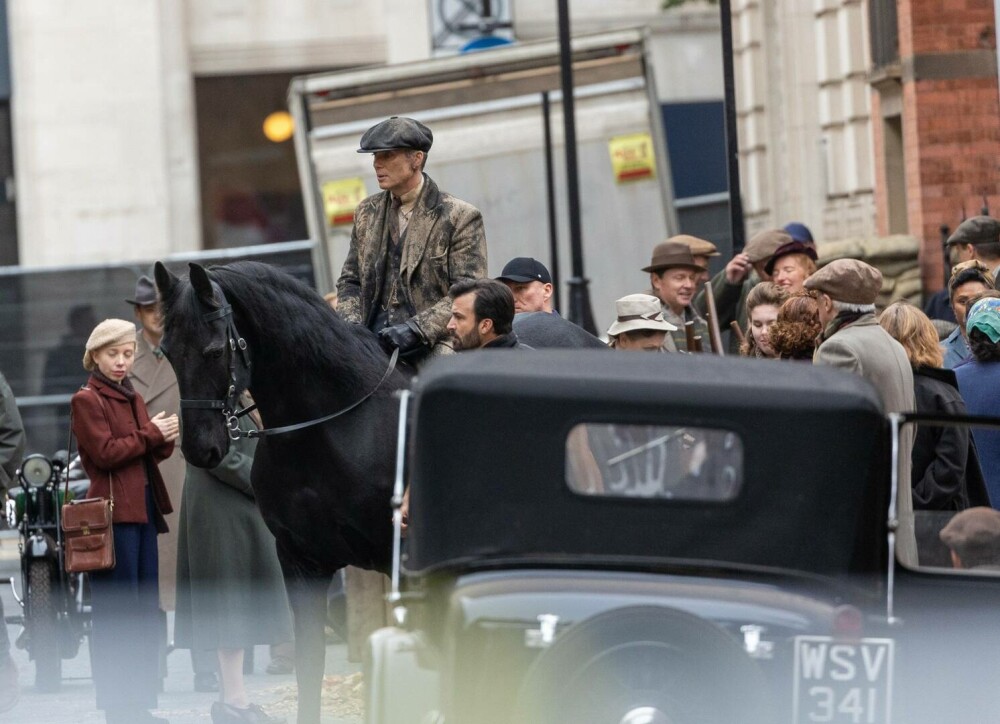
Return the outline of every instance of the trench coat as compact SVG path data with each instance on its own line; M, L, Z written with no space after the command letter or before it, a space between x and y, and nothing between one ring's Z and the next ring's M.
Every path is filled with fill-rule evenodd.
M144 399L147 409L154 415L161 411L171 414L180 414L180 394L174 370L165 357L157 357L139 329L136 340L136 356L129 376L135 389ZM176 593L177 523L178 511L165 516L169 531L158 537L160 608L165 611L174 610ZM180 509L186 465L180 444L176 444L173 454L158 464L171 501Z
M878 324L873 313L861 315L856 321L843 326L816 348L813 364L823 364L837 367L861 376L873 384L882 399L886 412L912 412L917 410L912 369L904 348L884 330ZM913 495L898 494L897 501L900 525L897 535L897 552L902 563L913 565L917 563L916 540L913 527ZM912 452L915 434L914 425L902 427L900 439L899 491L907 491L912 475Z
M174 510L157 464L173 452L174 442L165 442L159 429L152 423L141 395L136 395L133 401L117 389L92 374L86 388L79 390L71 399L72 425L77 438L81 462L89 477L88 497L109 497L113 489L114 498L113 523L148 523L145 492L148 478L155 506L157 531L163 533L166 529L165 516Z
M400 271L404 298L416 313L411 319L434 354L449 352L447 325L451 315L451 301L447 293L451 285L462 280L486 277L486 239L481 213L472 205L440 190L434 181L425 174L424 185L407 225ZM366 325L373 318L383 280L389 246L389 214L391 210L391 192L384 191L364 199L356 208L349 250L337 285L339 314L345 321Z
M292 640L291 614L273 537L257 508L249 478L257 440L243 438L230 443L229 451L218 466L209 470L188 466L183 500L180 507L177 570L177 591L174 644L182 648L191 648L196 644L199 649L244 648L258 644L284 643ZM253 429L253 423L247 416L240 420L241 430Z

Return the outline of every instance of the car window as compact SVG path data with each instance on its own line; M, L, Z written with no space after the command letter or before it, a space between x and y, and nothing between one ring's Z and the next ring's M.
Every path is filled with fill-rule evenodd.
M688 426L638 425L606 423L581 423L569 432L566 442L566 481L572 491L585 495L702 501L727 501L737 496L743 481L743 446L740 437L732 431Z
M916 567L927 571L1000 576L1000 510L996 510L1000 500L1000 429L990 426L933 422L916 425L906 423L901 429L903 442L913 439L909 500L899 499L898 508L901 521L900 536L906 536L910 530L915 541ZM905 565L910 562L900 553L901 546L897 545L897 554Z

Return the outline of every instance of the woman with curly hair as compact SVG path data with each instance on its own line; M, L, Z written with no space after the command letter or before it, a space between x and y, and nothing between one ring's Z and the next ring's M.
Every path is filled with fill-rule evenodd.
M958 511L973 506L990 505L968 428L964 426L940 427L921 425L917 429L912 455L911 479L914 510ZM934 325L922 311L908 302L903 301L890 304L878 317L879 325L902 345L912 366L917 413L968 414L953 370L942 369L943 354Z
M781 359L811 361L822 329L819 319L817 298L814 292L804 292L788 298L780 307L777 318L769 333L770 343L776 354Z
M972 355L971 359L955 368L959 389L971 415L1000 416L1000 397L997 393L1000 383L1000 293L990 289L969 302L965 319L969 345ZM995 507L1000 503L1000 431L980 428L973 430L973 435L988 490Z
M779 307L788 297L788 293L783 287L771 282L763 282L753 287L747 296L746 305L748 323L744 341L740 350L742 356L759 358L774 359L776 355L769 341L769 330L777 317Z

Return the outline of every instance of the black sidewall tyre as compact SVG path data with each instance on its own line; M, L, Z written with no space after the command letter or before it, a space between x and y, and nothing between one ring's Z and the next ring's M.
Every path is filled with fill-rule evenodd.
M28 593L31 607L30 636L31 654L35 664L35 685L38 690L50 692L58 690L61 683L61 657L54 583L52 576L52 564L44 560L36 560L29 563L28 578Z
M709 621L675 609L653 606L624 608L604 612L570 627L538 658L526 674L510 722L515 724L617 724L631 708L650 705L664 712L670 724L772 724L768 693L769 687L761 670L731 635Z

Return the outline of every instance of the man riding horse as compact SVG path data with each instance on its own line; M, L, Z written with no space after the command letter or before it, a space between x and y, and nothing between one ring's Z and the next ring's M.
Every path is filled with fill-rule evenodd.
M402 358L414 364L431 355L450 352L450 338L446 329L451 313L448 289L457 282L486 276L486 241L481 213L474 206L440 190L435 182L423 172L434 135L425 125L411 118L393 117L374 125L361 138L359 153L371 153L380 192L366 198L357 206L349 251L338 282L338 311L345 321L362 324L377 333L387 353L398 347Z

